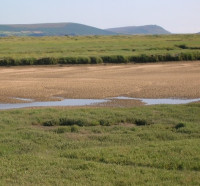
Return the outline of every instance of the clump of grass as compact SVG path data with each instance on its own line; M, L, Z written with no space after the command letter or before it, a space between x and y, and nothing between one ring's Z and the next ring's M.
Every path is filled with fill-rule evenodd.
M51 121L47 121L43 122L43 126L45 126L49 127L58 125L58 121L54 120L49 120Z
M148 121L144 119L135 119L135 124L138 126L142 126L149 125Z
M88 123L86 123L86 121L78 119L70 119L66 118L63 118L59 119L59 125L62 126L71 126L75 125L82 126L88 125Z
M55 119L48 121L43 122L42 125L45 126L75 126L73 125L82 126L91 126L96 125L96 123L91 121L92 122L85 120L87 119L77 119L65 118L61 118L59 119Z
M57 59L55 58L48 57L46 58L42 58L35 61L34 65L52 65L55 64L53 65L57 64Z
M103 126L110 126L112 124L107 120L101 119L99 122L100 125Z
M182 44L178 45L175 45L178 47L182 49L186 49L190 48L185 45L187 44Z
M24 59L20 59L20 65L31 65L36 64L36 59L34 58L22 58Z
M179 129L185 127L185 124L183 123L178 123L175 127L175 129Z
M129 62L128 57L120 55L116 55L118 56L103 56L101 57L104 63L125 63Z
M180 48L183 49L197 50L199 50L200 48L200 47L190 47L185 44L181 44L179 45L175 45L175 46Z
M54 132L58 134L61 134L67 132L67 129L63 127L60 127L54 130Z
M76 64L77 62L76 63L76 58L74 57L62 57L58 59L58 63L61 64Z
M90 64L91 63L91 59L88 57L79 57L76 59L76 63L79 64Z
M153 122L149 120L143 119L137 119L130 117L128 118L126 118L126 122L132 124L134 124L138 126L143 126L153 124Z
M71 132L74 133L78 133L79 132L79 128L78 127L74 125L75 126L71 126Z
M103 63L103 61L101 57L100 57L92 56L94 57L90 57L91 64L99 64Z

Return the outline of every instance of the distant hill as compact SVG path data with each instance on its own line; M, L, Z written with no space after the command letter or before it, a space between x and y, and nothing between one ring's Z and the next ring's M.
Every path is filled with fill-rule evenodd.
M105 29L105 30L81 24L75 23L45 23L43 24L26 24L0 25L0 37L11 36L59 36L70 35L72 36L81 35L85 36L90 35L116 35L121 34L126 35L147 34L169 34L171 33L167 31L161 27L156 25L137 26L133 26L116 28Z
M97 28L81 24L73 23L47 23L45 24L29 24L9 25L0 25L0 36L4 37L5 36L55 36L74 35L117 35L111 31L104 30Z
M170 32L159 26L155 25L147 25L143 26L130 26L126 27L110 28L105 30L113 32L120 34L132 35L143 34L151 34L149 35L158 34L170 34Z

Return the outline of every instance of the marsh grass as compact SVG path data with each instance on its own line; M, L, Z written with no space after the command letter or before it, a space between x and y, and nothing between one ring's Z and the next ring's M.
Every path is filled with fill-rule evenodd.
M103 36L95 37L97 36L85 37L81 36L73 37L39 37L41 38L33 37L12 37L0 38L0 66L33 65L43 65L66 64L88 64L111 63L135 63L158 62L172 61L193 60L200 60L200 51L199 53L200 45L200 35L163 35L161 36Z
M132 108L92 108L54 109L52 108L3 111L0 112L0 175L2 185L145 185L200 185L200 150L199 146L200 140L200 108L199 104L189 104L187 105L169 105L147 106ZM141 124L137 126L136 119ZM48 124L44 126L45 121ZM147 123L151 120L151 124Z

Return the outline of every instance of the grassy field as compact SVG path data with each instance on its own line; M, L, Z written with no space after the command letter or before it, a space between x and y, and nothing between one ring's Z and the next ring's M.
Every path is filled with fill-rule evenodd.
M152 106L146 106L134 108L127 108L123 109L117 108L110 109L102 108L44 109L36 109L1 111L0 115L0 185L145 185L200 185L200 150L199 146L200 142L200 103L194 104L172 106L168 105Z
M14 60L14 62L11 61L5 62L0 61L1 66L5 63L8 65L16 64L33 64L76 63L89 63L112 62L144 62L148 61L151 62L158 61L195 60L200 59L199 49L200 51L200 35L154 35L152 36L108 36L62 37L12 37L0 38L0 59L10 58ZM22 59L27 59L28 57L29 61L19 61ZM88 57L95 57L95 59L88 59ZM36 61L34 60L42 58L42 60Z

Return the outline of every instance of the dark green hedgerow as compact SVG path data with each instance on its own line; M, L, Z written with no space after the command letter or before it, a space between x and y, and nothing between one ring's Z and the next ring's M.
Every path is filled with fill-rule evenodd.
M111 63L143 63L154 62L152 63L158 62L179 61L189 61L200 60L200 52L195 52L197 53L181 53L174 55L169 54L161 55L149 55L143 54L136 56L121 56L123 55L106 56L98 57L100 56L86 57L67 57L55 58L49 57L37 59L33 58L24 58L20 59L8 58L0 59L0 66L9 66L30 65L46 65L67 64L90 64Z

